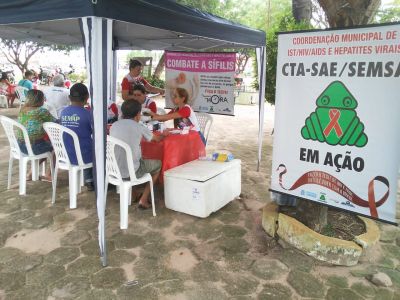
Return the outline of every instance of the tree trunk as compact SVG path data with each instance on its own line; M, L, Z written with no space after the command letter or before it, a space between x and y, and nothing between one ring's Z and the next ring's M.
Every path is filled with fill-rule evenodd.
M292 13L297 23L299 23L303 21L309 23L311 19L312 13L312 4L311 0L292 0Z
M161 57L155 69L153 76L159 79L162 72L165 66L165 52L164 52Z
M307 226L318 232L320 232L327 225L327 221L328 207L320 205L312 201L304 200L299 199L297 207L297 215L300 221ZM300 22L305 22L309 23L311 19L312 15L312 4L311 0L292 0L292 10L293 16L298 24Z
M370 23L374 17L381 3L381 0L318 0L318 2L323 9L325 13L330 27L345 27L357 25L364 25Z

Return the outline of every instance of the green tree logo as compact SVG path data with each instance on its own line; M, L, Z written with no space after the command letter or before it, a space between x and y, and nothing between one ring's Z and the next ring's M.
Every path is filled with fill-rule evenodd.
M354 97L342 82L338 81L334 81L325 89L317 99L316 103L317 107L314 113L313 111L305 121L305 125L301 130L301 134L304 139L328 143L330 145L345 145L363 147L367 144L368 140L367 136L364 132L364 124L359 119L355 110L358 104Z

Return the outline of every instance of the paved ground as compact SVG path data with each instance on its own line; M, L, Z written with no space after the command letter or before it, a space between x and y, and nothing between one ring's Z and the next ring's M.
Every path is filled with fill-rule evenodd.
M257 134L257 106L236 106L236 118L216 116L207 150L220 149L229 149L243 162L242 173L242 196L205 220L170 211L164 207L161 187L156 188L158 217L153 218L150 211L138 211L133 205L129 212L129 228L123 231L119 229L119 207L118 196L111 190L108 195L107 212L107 231L109 266L102 269L99 259L97 241L97 220L94 193L84 192L78 197L78 209L72 210L68 209L68 179L66 173L60 173L56 205L50 206L51 188L48 182L30 182L27 187L27 197L18 197L17 168L14 169L12 190L6 191L6 172L8 164L8 143L1 128L0 135L1 154L0 159L0 299L223 299L292 299L315 298L340 299L400 299L400 230L392 226L381 225L383 231L381 242L366 253L357 266L349 268L332 266L318 262L288 247L284 247L264 233L260 225L261 207L269 201L268 187L271 155L271 117L265 123L265 142L262 168L261 172L256 172ZM388 288L378 287L370 283L367 278L379 270L390 276L394 285ZM17 109L1 109L0 113L15 117Z

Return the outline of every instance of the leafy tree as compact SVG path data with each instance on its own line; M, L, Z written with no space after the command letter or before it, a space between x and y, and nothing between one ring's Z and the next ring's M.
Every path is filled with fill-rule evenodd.
M375 21L379 23L396 22L400 22L400 0L393 0L392 2L388 4L388 6L378 11L376 16Z
M267 32L267 40L266 51L267 55L266 68L266 74L265 97L267 102L275 105L276 79L277 55L278 49L278 32L292 31L297 30L310 29L311 25L306 22L297 23L295 19L293 18L291 8L288 2L287 5L280 13L273 15L274 19L272 24Z
M45 50L64 51L68 52L74 48L69 46L57 45L46 45L34 42L20 41L15 40L1 39L0 42L0 52L4 55L8 62L17 66L23 75L29 68L28 67L30 59L38 52L44 52Z

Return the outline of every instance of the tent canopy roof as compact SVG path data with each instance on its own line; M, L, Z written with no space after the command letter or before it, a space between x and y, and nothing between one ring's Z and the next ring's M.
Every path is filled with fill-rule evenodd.
M78 20L80 17L95 16L114 20L113 36L117 43L118 49L177 50L209 50L215 48L233 48L258 47L265 46L265 33L226 20L179 4L172 0L68 0L15 0L0 4L0 37L11 39L37 41L35 42L80 46L83 42Z

